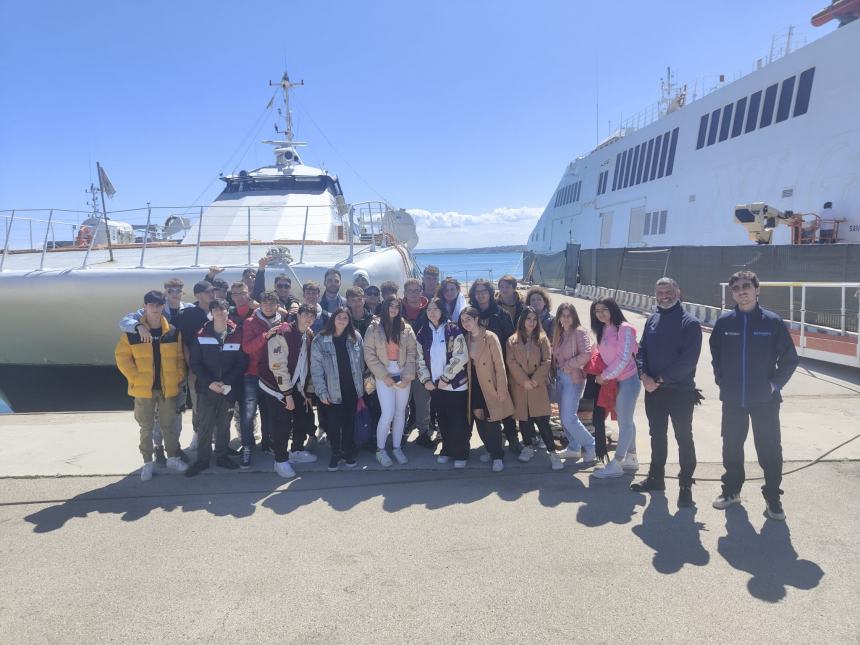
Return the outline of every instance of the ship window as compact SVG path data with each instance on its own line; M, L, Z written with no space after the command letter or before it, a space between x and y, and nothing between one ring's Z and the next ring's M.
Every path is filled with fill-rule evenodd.
M720 127L719 140L721 142L727 139L730 130L734 104L730 103L723 108L722 122Z
M635 181L637 173L640 149L640 146L636 146L634 149L633 160L631 166L631 171L630 186L635 185Z
M759 109L761 100L762 92L758 91L751 95L749 102L749 107L745 129L745 133L749 133L756 129L756 125L758 120Z
M715 144L719 125L720 109L718 108L711 113L710 120L710 125L707 143L708 146Z
M626 164L627 152L626 150L622 152L621 165L618 181L618 189L623 188L624 172L625 166Z
M560 199L560 192L557 192L555 196L555 198L553 204L554 207L558 207Z
M654 139L652 138L648 143L645 158L645 164L643 172L643 181L647 182L649 179L649 175L653 152L654 144Z
M775 107L778 84L774 84L766 88L759 127L761 128L769 126L773 120L773 112Z
M652 213L651 224L651 228L650 235L656 235L658 230L659 222L659 212L656 211Z
M655 139L654 148L654 154L652 160L650 177L649 178L650 180L654 180L656 176L657 169L660 152L660 148L662 139L662 135L658 135Z
M743 97L736 102L734 113L734 120L731 133L731 137L734 138L740 135L743 128L743 125L747 101L747 97Z
M643 233L643 235L650 235L650 224L652 213L649 212L645 214Z
M617 153L613 177L613 185L612 189L613 191L617 189L618 184L619 170L621 162L622 157L622 153Z
M670 176L672 174L676 149L677 141L678 140L679 128L676 127L672 132L671 143L670 142L669 154L667 162L666 171L666 176Z
M582 182L581 180L577 182L576 195L576 201L579 201L581 196L581 188Z
M700 149L704 146L707 132L708 118L709 115L706 113L701 117L700 122L697 140L696 150Z
M640 145L640 153L637 167L636 180L636 184L640 184L642 182L643 172L647 142L642 142Z
M663 136L663 138L660 156L660 160L657 178L663 178L667 159L667 152L669 141L670 133L667 131Z
M812 67L801 73L798 87L798 91L794 109L793 116L797 117L806 113L808 109L809 101L814 77L815 67Z
M624 188L628 187L630 184L631 168L633 159L633 155L634 149L630 148L628 151L627 160L625 166Z
M605 194L607 190L608 180L608 176L609 172L608 170L604 172L604 178L602 188L602 194Z
M660 211L659 225L658 234L665 234L666 230L667 210Z
M776 121L778 123L787 119L789 115L792 101L796 76L792 76L784 80L782 84L779 98L779 102L777 110Z

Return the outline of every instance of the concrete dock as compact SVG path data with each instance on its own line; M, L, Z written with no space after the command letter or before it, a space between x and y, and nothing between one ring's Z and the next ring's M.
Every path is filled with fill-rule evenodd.
M298 478L288 482L272 474L271 458L257 455L252 472L209 471L194 479L163 473L144 484L138 477L137 431L130 412L1 416L0 568L0 642L105 642L137 640L199 642L520 642L809 642L857 643L860 563L857 543L860 453L858 413L860 371L804 361L783 393L782 424L786 471L803 468L784 477L786 523L765 520L757 481L747 482L743 504L720 513L709 505L720 489L720 409L706 341L696 378L707 400L696 411L694 427L698 460L697 509L676 509L677 484L670 481L665 494L645 495L629 492L631 477L599 482L574 465L552 473L545 453L524 465L507 456L505 472L495 475L476 458L481 451L476 435L469 467L460 473L437 463L429 450L408 444L409 465L382 470L368 451L361 454L358 472L326 473L327 445L320 446L318 463L297 466ZM637 447L643 475L649 460L647 425L641 400L637 408ZM751 437L747 444L748 478L760 476ZM569 299L587 321L586 302L553 295L554 305ZM641 330L645 317L628 313L628 319ZM801 467L844 442L817 464ZM677 462L674 440L670 439L670 462Z

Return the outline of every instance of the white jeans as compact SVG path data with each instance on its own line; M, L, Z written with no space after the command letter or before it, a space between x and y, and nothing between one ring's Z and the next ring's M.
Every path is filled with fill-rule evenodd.
M377 393L381 410L381 414L377 429L377 447L380 451L385 449L389 428L392 430L392 444L395 449L400 448L404 431L406 416L406 411L411 391L410 387L388 387L382 380L376 379ZM398 361L389 361L388 370L389 375L394 376L400 374Z

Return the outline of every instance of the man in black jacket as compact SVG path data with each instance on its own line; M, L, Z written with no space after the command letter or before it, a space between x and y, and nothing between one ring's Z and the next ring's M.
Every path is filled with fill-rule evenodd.
M722 409L723 464L725 469L721 494L713 503L714 508L723 509L740 502L740 493L744 480L744 444L751 420L758 461L764 472L763 495L767 503L766 514L772 519L785 520L781 502L782 457L779 413L781 398L780 391L788 382L798 364L798 357L791 337L782 319L775 313L762 308L758 305L759 281L752 271L740 271L731 276L728 284L737 306L717 319L710 340L710 346L715 379L720 389Z
M239 467L227 454L230 421L247 365L247 356L241 349L241 330L229 317L229 304L224 299L214 299L208 307L213 319L206 323L190 344L190 366L196 377L199 429L197 461L186 472L186 476L193 476L209 468L212 449L212 438L214 433L216 465L233 470Z
M665 277L656 282L655 291L657 310L647 321L640 341L637 362L642 383L646 392L644 396L646 414L648 418L652 455L648 476L642 481L631 485L632 490L638 492L665 490L664 476L668 450L667 437L670 417L678 446L680 466L678 507L693 506L692 491L693 477L696 465L696 455L692 432L693 411L698 398L694 377L701 349L702 335L700 322L680 305L680 289L675 280Z

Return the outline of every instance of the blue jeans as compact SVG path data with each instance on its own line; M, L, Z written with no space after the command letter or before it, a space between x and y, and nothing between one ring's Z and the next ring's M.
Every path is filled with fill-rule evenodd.
M558 370L557 379L559 394L559 409L564 432L568 439L570 450L580 450L584 447L595 447L595 440L582 423L577 414L579 402L586 383L575 384L567 373L562 370Z
M243 447L249 447L254 446L253 423L257 410L259 388L258 387L258 376L245 375L243 378L243 394L239 397L240 417L240 434Z
M616 449L615 458L620 460L625 457L628 451L636 453L635 440L636 429L633 417L637 399L641 389L641 384L638 374L634 374L628 378L618 382L618 393L616 399L616 410L618 418L619 438Z

